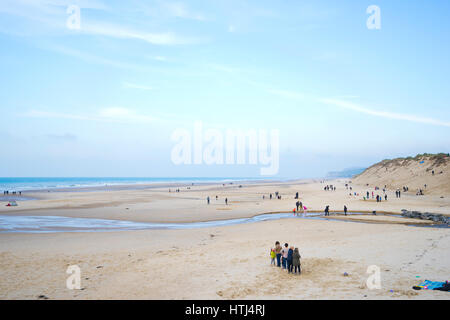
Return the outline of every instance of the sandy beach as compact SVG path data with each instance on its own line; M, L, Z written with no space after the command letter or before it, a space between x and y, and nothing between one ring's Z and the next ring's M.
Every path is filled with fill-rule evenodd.
M0 207L0 215L33 216L59 216L79 218L95 218L144 222L174 222L179 223L209 221L251 217L262 213L291 212L295 206L295 193L299 191L300 199L310 212L322 212L326 204L330 205L333 221L297 218L258 222L240 225L182 230L155 230L77 233L73 232L36 234L18 233L0 233L0 299L96 299L450 299L449 293L429 290L416 291L411 288L424 280L447 281L450 268L450 228L418 227L432 222L387 215L370 215L372 211L400 214L402 209L432 212L450 215L450 197L433 194L419 197L413 194L405 194L399 199L395 197L395 190L387 190L388 201L362 200L362 194L371 189L364 185L351 185L358 196L350 195L345 185L349 179L332 181L296 181L179 186L181 192L170 192L166 186L155 188L126 188L110 191L99 190L92 192L81 191L41 192L29 195L40 200L22 201L18 207ZM269 251L276 241L287 242L301 249L303 274L291 275L270 265ZM70 290L66 288L67 266L78 265L81 270L81 290ZM366 286L367 268L372 265L379 266L381 273L381 289L371 290ZM345 204L351 212L367 212L367 215L347 216L332 214L342 211ZM328 184L336 185L337 191L324 191L323 187ZM281 193L282 199L269 199L269 193ZM208 196L212 199L209 206L205 200ZM228 197L228 205L223 201Z

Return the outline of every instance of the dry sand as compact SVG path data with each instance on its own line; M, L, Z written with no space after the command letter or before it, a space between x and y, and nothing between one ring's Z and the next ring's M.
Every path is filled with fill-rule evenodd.
M0 234L0 299L37 299L41 295L54 299L331 299L450 299L450 293L437 291L416 291L411 288L422 280L447 281L450 269L450 229L417 227L398 223L425 221L385 216L336 217L339 219L363 219L364 223L300 219L296 218L233 226L186 230L158 230L88 233L16 234ZM450 214L450 198L431 195L420 196L406 195L396 200L393 190L388 191L389 201L378 203L361 199L367 187L355 184L352 190L361 196L350 196L344 185L345 180L326 182L337 186L337 191L323 191L324 184L317 182L292 182L233 185L192 186L190 190L183 187L180 193L169 193L167 188L156 189L85 192L54 192L36 195L42 200L21 202L18 208L0 207L0 214L17 215L53 215L158 222L182 222L216 220L251 216L268 212L291 211L295 205L294 193L298 191L304 204L310 210L322 210L326 204L333 210L342 210L344 203L352 211L382 211L398 213L403 209ZM269 251L277 240L298 246L302 257L303 274L299 277L270 266ZM66 288L66 270L69 265L77 265L81 268L82 290L70 290ZM364 285L369 275L365 272L370 265L380 266L382 290L370 290ZM282 200L268 200L268 192L281 192ZM205 204L208 194L211 198L211 205ZM230 205L223 204L226 196Z

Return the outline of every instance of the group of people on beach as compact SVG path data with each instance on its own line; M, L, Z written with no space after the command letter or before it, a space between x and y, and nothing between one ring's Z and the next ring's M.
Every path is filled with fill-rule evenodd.
M270 250L271 265L281 268L288 271L288 273L297 274L301 275L301 264L300 262L301 256L298 248L294 248L293 246L289 247L288 243L285 243L283 248L278 240L277 242L276 240L275 247Z
M207 196L207 204L209 205L211 200L209 196ZM228 205L228 198L225 198L225 205ZM216 197L216 201L218 200L218 196L216 194L215 199Z
M23 193L20 191L18 192L14 191L12 192L11 193L12 195L16 195L17 194L21 195ZM9 193L10 195L10 191L4 191L3 194L5 195L9 195Z
M326 216L330 216L330 207L331 206L327 205L324 210L324 215ZM346 205L344 205L344 215L347 216L348 209Z
M373 190L371 194L372 195L372 199L376 199L376 202L382 202L383 197L382 196L377 194L375 197ZM370 193L368 190L365 197L362 198L365 200L371 199L370 198ZM384 196L384 200L387 201L388 199L388 197L386 193L386 189L383 189ZM379 190L379 188L377 187L375 187L375 190Z

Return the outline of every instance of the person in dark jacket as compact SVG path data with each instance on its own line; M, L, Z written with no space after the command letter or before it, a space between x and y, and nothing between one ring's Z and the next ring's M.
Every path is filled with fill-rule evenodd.
M329 206L327 205L325 209L325 216L329 216Z
M297 272L298 269L298 273L301 274L301 268L300 259L301 257L299 253L299 249L297 248L296 247L293 253L292 267L293 266L295 270L295 272L296 274ZM293 273L294 271L294 270L292 271Z
M288 252L287 263L287 265L288 273L292 273L293 269L293 259L294 247L291 246Z
M344 206L344 211L345 217L347 214L347 208L345 204Z

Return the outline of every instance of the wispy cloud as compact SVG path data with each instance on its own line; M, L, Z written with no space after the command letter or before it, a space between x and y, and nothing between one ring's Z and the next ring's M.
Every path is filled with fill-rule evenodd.
M143 85L132 83L126 82L124 82L122 83L125 88L128 88L137 89L151 91L156 89L150 86Z
M142 68L140 66L111 59L95 55L70 48L62 46L50 46L46 48L46 49L54 52L76 58L82 60L86 62L97 64L101 64L111 66L118 68L138 70Z
M280 96L286 98L299 100L297 99L304 99L305 97L306 96L302 93L295 92L283 90L272 89L268 91L269 93Z
M409 114L388 112L386 111L380 111L367 108L352 102L336 99L319 99L318 101L326 104L343 108L361 113L385 118L389 119L400 120L433 125L450 127L450 122L442 121L437 119L426 117Z
M207 64L206 66L209 68L219 71L229 73L240 73L242 70L238 68L225 65L219 64Z
M139 40L156 45L173 45L190 44L200 42L201 40L197 38L192 38L180 36L172 32L158 33L152 33L129 29L125 27L112 24L84 22L79 32L81 33L91 35L97 35L111 37L121 39L130 39Z
M163 62L167 62L168 60L168 58L164 56L147 56L147 58L157 61Z
M112 107L98 110L95 114L83 114L63 113L51 112L36 110L31 110L23 114L22 116L32 118L59 119L73 120L84 121L107 122L136 123L154 123L162 120L162 119L154 116L138 113L132 109L120 107Z
M389 112L389 111L376 110L365 107L353 102L347 101L342 99L354 99L359 98L359 96L353 95L348 95L340 96L340 98L322 98L306 95L302 93L284 90L278 90L270 89L269 93L278 95L282 97L298 101L306 99L310 101L322 103L332 106L354 111L356 112L384 118L394 120L400 120L439 126L450 127L450 122L444 121L438 119L427 117L410 114Z
M76 5L82 9L109 10L102 2L81 0L77 1L67 0L2 0L0 3L0 14L5 14L19 17L34 22L33 27L21 31L15 29L20 29L21 25L10 28L0 29L0 32L18 34L38 33L43 29L47 34L50 29L57 33L101 36L119 39L125 39L143 41L155 45L178 45L196 43L205 40L194 37L182 36L170 31L164 32L151 32L144 30L131 28L120 24L94 20L81 12L81 25L79 30L71 30L67 28L66 21L69 16L66 11L69 5ZM181 5L175 5L170 7L172 11L184 16L189 14Z
M185 4L178 2L171 3L166 1L165 1L163 2L162 3L163 7L168 11L170 15L181 18L202 21L206 20L206 19L202 14L191 12L193 11L189 10Z
M75 141L77 140L77 136L72 134L67 133L65 134L48 134L46 137L49 139L57 141Z

